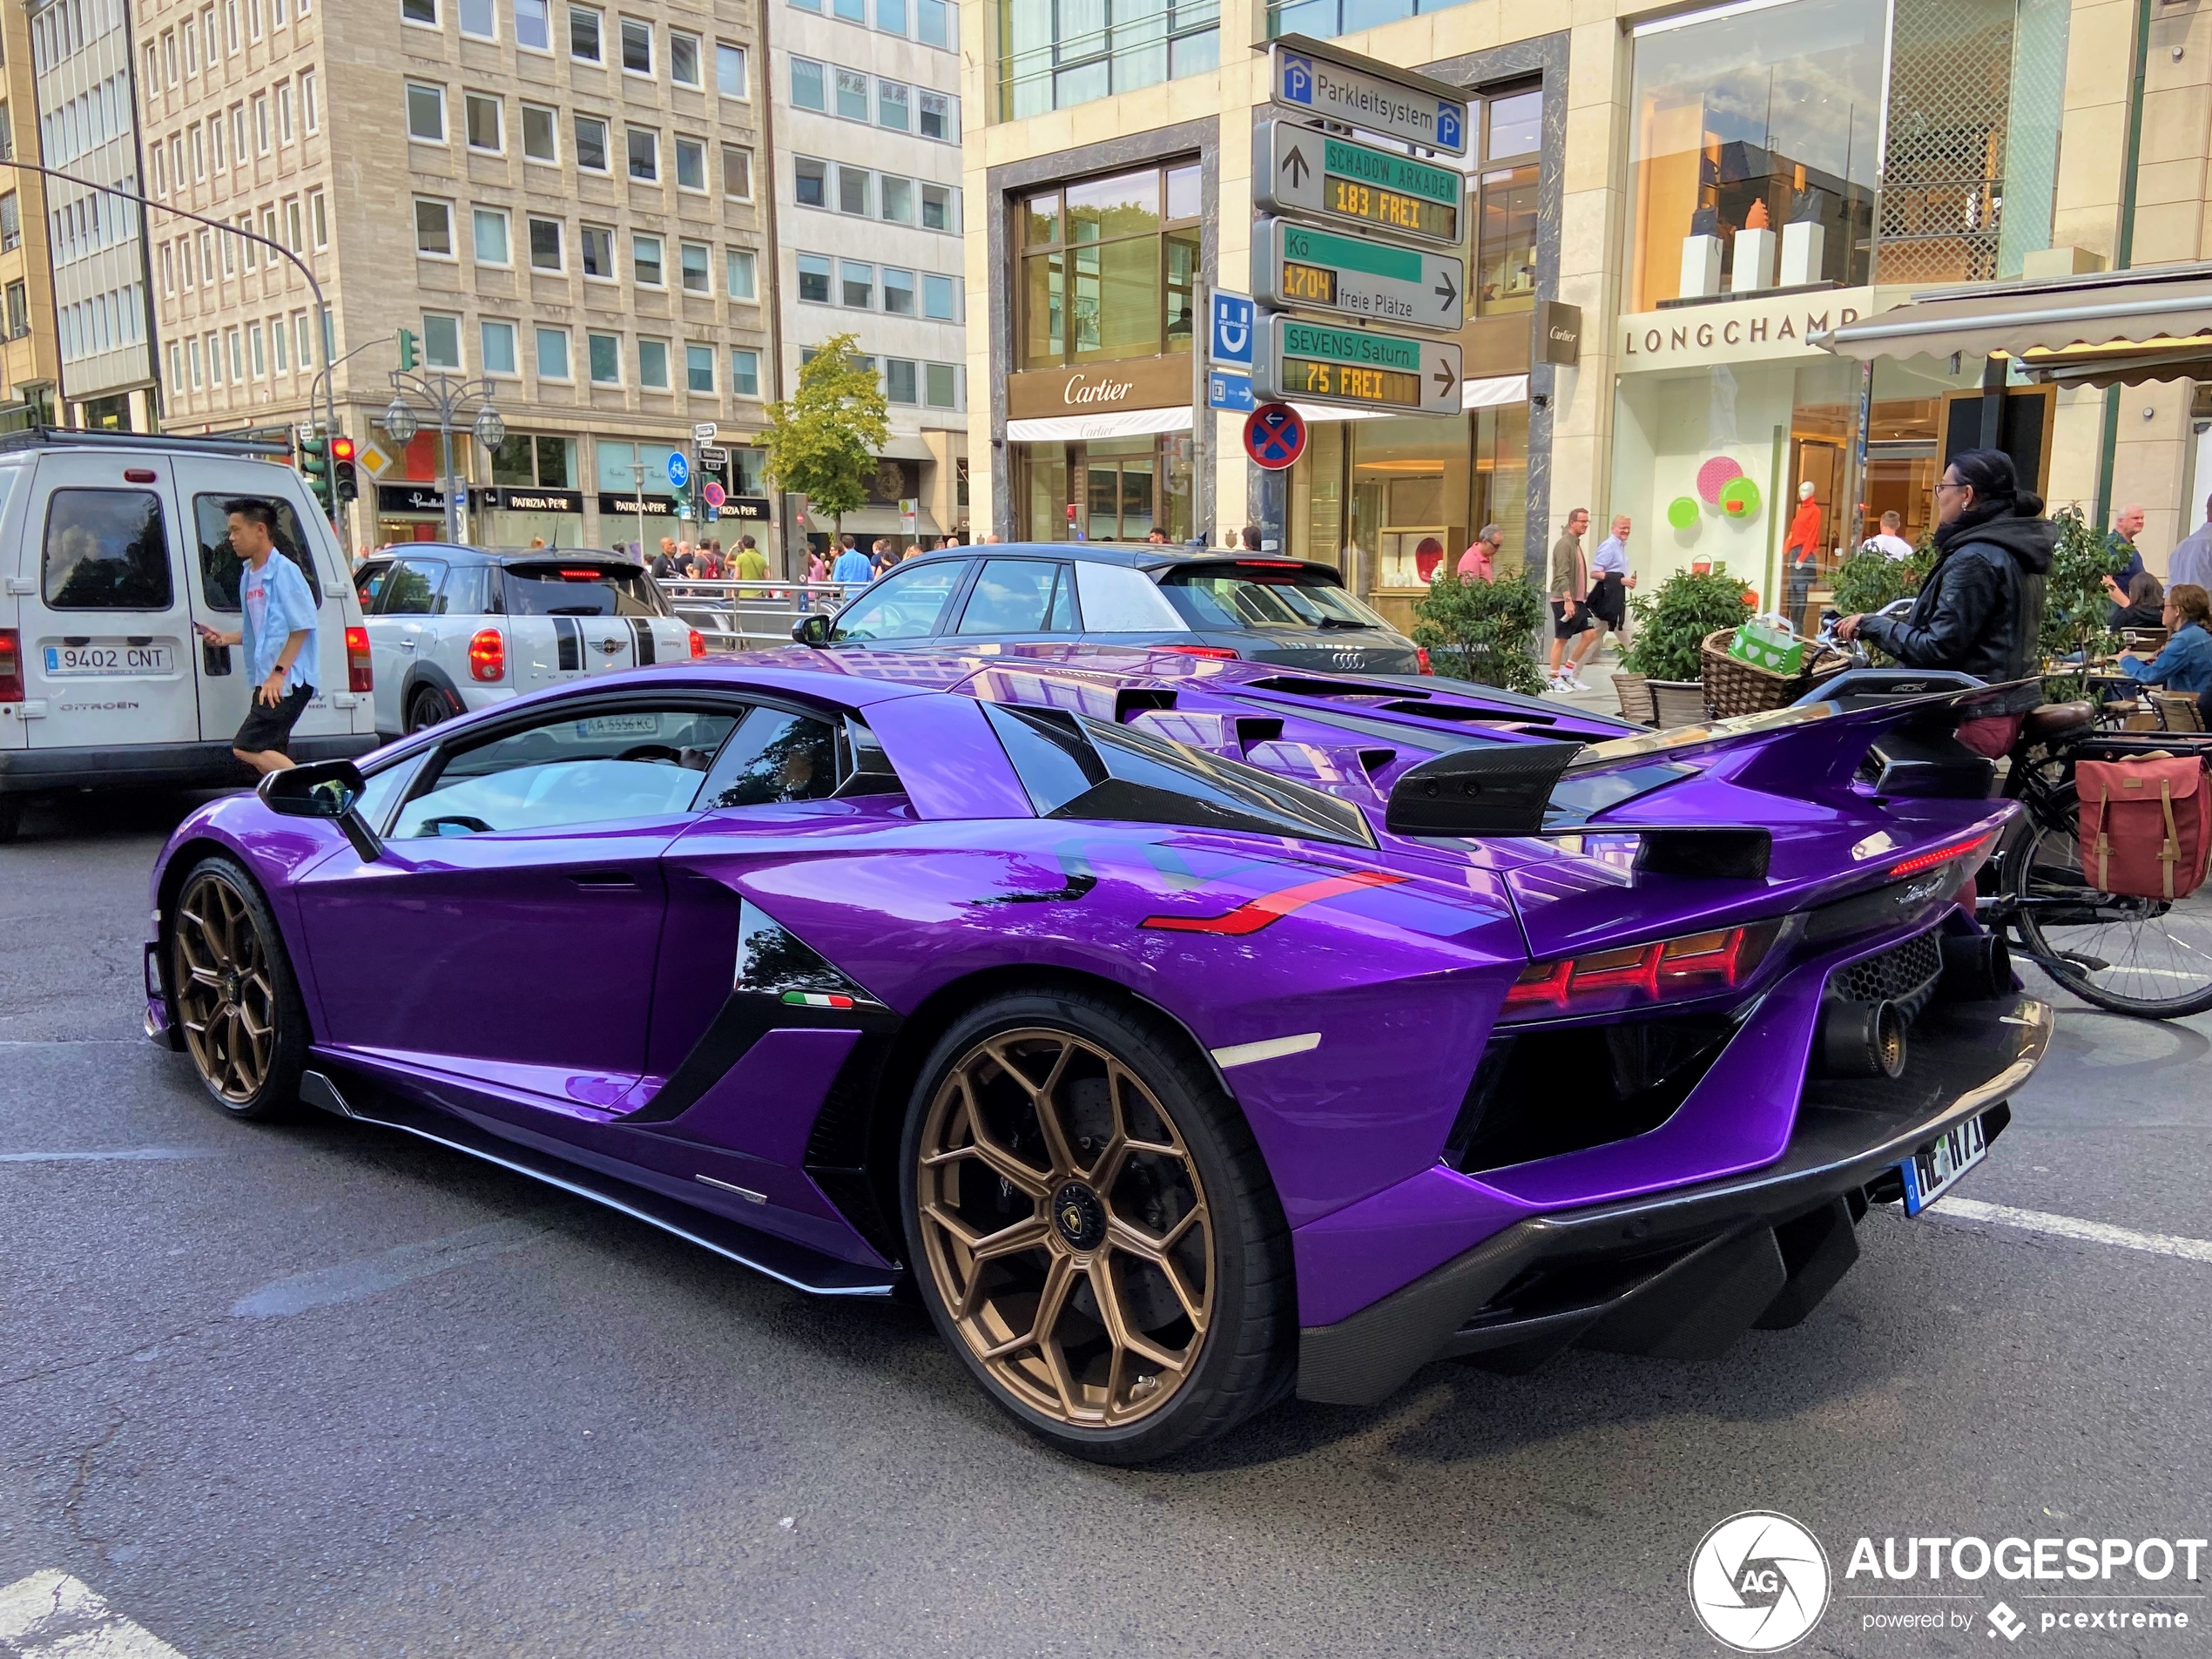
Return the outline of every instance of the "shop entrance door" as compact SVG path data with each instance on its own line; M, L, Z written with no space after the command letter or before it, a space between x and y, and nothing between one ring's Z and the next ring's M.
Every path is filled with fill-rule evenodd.
M1083 448L1080 474L1083 482L1082 514L1086 539L1096 542L1143 542L1156 523L1157 448L1152 438L1146 438L1090 442Z

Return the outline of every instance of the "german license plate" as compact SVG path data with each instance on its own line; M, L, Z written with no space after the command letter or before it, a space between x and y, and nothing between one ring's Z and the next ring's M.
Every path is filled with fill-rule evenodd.
M1983 1116L1978 1116L1953 1126L1901 1165L1906 1215L1917 1216L1951 1188L1968 1170L1983 1160L1987 1151L1987 1139Z
M125 642L95 642L80 644L50 644L44 646L44 670L48 678L116 676L167 675L174 671L173 650L167 644L132 644Z
M637 736L651 737L659 735L659 716L650 713L634 714L594 717L576 722L577 736L586 738Z

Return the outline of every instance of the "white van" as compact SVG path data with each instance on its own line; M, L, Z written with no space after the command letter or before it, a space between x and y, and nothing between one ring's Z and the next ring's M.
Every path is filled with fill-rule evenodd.
M230 750L252 694L240 648L204 645L192 626L238 627L239 561L228 545L226 502L243 496L268 501L278 515L277 545L300 565L320 604L317 693L296 725L290 751L297 760L357 756L376 744L369 648L353 583L330 526L279 445L254 440L37 429L0 437L0 840L13 839L25 799L44 792L127 786L246 786L253 778Z

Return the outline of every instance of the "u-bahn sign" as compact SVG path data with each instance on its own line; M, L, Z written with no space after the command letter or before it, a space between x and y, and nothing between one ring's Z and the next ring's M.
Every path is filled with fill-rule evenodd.
M1457 414L1461 408L1462 354L1457 341L1399 336L1270 313L1264 314L1253 372L1254 395L1263 400L1309 401L1431 414Z
M1365 320L1456 332L1464 320L1465 267L1460 259L1262 216L1255 222L1251 280L1256 295L1263 303L1334 312Z

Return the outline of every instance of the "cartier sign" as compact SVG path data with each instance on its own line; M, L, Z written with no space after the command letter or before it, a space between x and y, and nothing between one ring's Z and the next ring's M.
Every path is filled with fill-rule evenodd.
M1817 336L1870 314L1873 306L1871 287L1809 292L1678 307L1622 317L1622 373L1646 368L1689 367L1824 354L1814 341Z
M1146 408L1189 406L1192 398L1192 366L1188 354L1015 374L1008 378L1008 416L1012 419L1029 419Z

